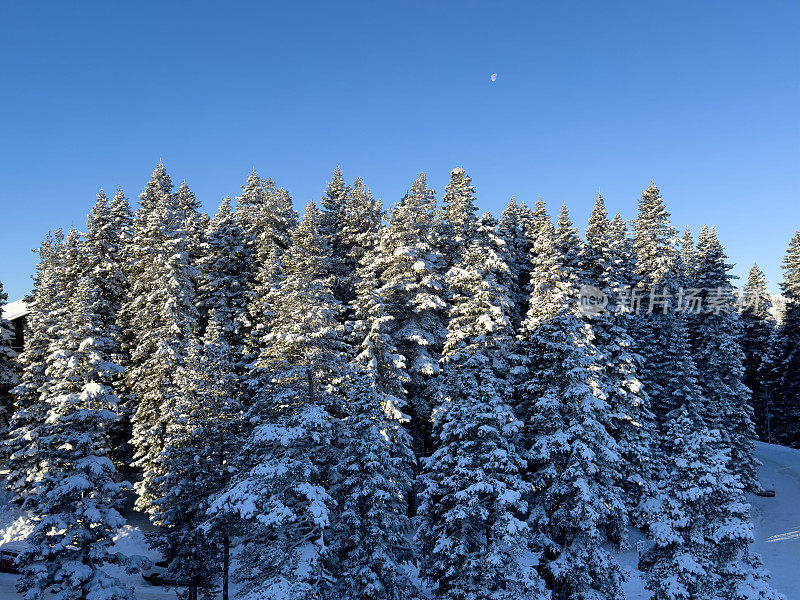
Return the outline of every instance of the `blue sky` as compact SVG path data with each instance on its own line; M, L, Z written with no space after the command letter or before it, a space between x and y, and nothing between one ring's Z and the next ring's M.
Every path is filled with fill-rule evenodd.
M207 209L213 212L223 196L235 196L252 166L291 192L298 208L319 197L335 166L341 165L348 180L360 176L387 206L396 202L422 170L440 194L454 165L464 165L476 185L480 208L499 214L511 195L530 202L541 194L555 214L564 201L582 228L599 188L611 211L633 218L638 197L652 179L660 187L677 228L716 224L738 274L744 275L755 260L763 267L774 291L780 278L779 264L793 232L800 227L800 2L783 2L436 2L104 2L5 2L0 5L0 254L0 276L12 301L29 290L37 246L48 228L82 226L98 189L122 187L135 200L161 157L176 183L185 179Z

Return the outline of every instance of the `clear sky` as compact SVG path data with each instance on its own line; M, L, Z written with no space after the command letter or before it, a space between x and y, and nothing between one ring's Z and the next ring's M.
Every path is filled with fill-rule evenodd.
M386 206L395 203L422 170L440 194L454 166L463 165L475 182L480 208L499 214L511 195L532 203L540 193L555 214L564 201L582 229L599 188L611 210L632 219L640 193L653 179L660 188L678 229L715 224L740 276L756 261L764 268L772 290L777 290L782 256L794 231L800 228L800 2L702 1L682 2L389 2L103 2L2 2L0 8L0 276L12 301L28 291L36 257L31 253L49 228L82 226L99 187L111 193L120 185L135 200L161 157L176 184L185 179L209 212L227 195L236 196L252 166L291 192L298 208L319 197L335 166L341 165L348 180L360 176Z

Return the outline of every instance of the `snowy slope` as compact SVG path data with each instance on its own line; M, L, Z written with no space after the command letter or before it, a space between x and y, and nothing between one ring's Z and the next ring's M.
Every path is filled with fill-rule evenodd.
M760 554L771 574L773 585L786 596L787 600L800 600L800 450L757 442L756 455L762 463L759 473L761 484L766 488L775 488L775 498L750 497L755 538L754 550ZM646 600L648 596L636 567L637 560L635 546L642 537L636 530L631 533L631 550L620 554L616 557L630 575L625 587L628 600ZM131 554L147 554L152 557L143 540L140 527L148 527L139 514L121 533L117 543L119 550ZM18 509L6 505L0 512L0 540L6 541L18 539L26 532L24 515ZM137 600L174 600L174 592L150 585L137 576L126 576L122 573L121 578L129 584L135 586ZM13 600L21 597L13 589L17 576L0 573L0 600Z
M754 525L755 542L752 549L762 557L766 568L771 572L771 584L786 596L786 600L800 600L800 451L786 447L756 442L756 454L762 465L759 471L759 480L764 489L775 489L777 495L771 499L752 495L747 499L752 506L751 515ZM635 548L637 540L644 539L637 531L632 531L630 543L634 549L616 557L627 570L630 578L625 585L626 597L630 600L646 600L648 596L639 573L635 570L637 562Z
M762 443L757 443L756 450L757 456L762 463L759 473L760 483L766 488L774 488L777 495L773 498L751 497L750 501L753 507L751 511L756 541L754 548L761 556L767 568L771 572L773 586L786 595L787 600L800 600L800 450Z

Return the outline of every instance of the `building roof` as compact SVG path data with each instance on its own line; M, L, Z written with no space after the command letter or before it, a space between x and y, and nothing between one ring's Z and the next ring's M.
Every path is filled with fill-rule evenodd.
M29 313L29 309L25 301L21 299L7 304L1 308L2 319L13 320L26 315Z

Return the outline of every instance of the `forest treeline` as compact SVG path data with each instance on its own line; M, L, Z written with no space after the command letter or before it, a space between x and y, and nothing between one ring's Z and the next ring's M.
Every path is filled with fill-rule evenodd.
M742 291L734 288L724 248L712 227L679 236L655 184L643 191L634 220L608 215L599 195L582 237L563 206L554 221L541 198L533 207L511 200L499 219L477 211L475 189L462 167L453 170L440 204L423 174L387 213L359 178L349 185L337 168L319 204L309 203L300 219L288 192L252 171L235 202L226 197L213 219L204 214L186 182L176 188L159 163L133 211L124 194L98 195L83 232L54 230L40 246L23 352L17 357L10 348L8 322L0 322L0 382L8 397L3 452L7 490L35 519L19 585L28 600L39 600L48 589L65 599L130 599L133 592L106 571L109 563L135 570L142 562L112 551L112 539L125 522L119 508L130 489L156 528L147 541L165 557L186 598L229 596L228 573L241 585L241 599L346 600L621 599L623 574L613 549L627 547L629 526L641 528L652 542L639 563L654 599L777 600L759 558L748 549L753 535L744 494L758 489L755 438L800 446L800 232L793 237L784 260L783 307L776 322L763 274L755 265Z

